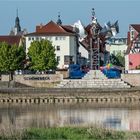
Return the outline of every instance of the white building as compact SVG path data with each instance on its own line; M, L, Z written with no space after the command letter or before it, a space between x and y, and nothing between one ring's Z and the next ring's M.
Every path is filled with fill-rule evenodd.
M53 46L55 47L55 50L56 58L59 63L58 68L61 69L67 68L70 63L72 63L76 64L78 60L77 61L78 56L77 55L79 43L78 42L78 38L77 34L72 26L65 26L58 23L56 23L52 21L51 20L48 24L44 25L42 25L36 26L36 31L32 33L27 34L26 37L26 53L28 53L28 50L30 46L31 42L34 42L32 41L37 40L46 39L51 41Z
M106 49L109 53L110 51L110 54L114 54L115 55L119 53L120 53L123 57L127 49L127 38L111 38L109 43L106 44Z
M80 20L78 20L78 21L74 23L73 27L76 27L77 30L78 28L77 32L79 36L79 44L80 42L78 51L79 53L79 59L78 60L80 65L83 66L81 65L86 65L89 59L89 54L88 50L85 46L85 45L81 43L87 35L86 36L86 31L84 26Z

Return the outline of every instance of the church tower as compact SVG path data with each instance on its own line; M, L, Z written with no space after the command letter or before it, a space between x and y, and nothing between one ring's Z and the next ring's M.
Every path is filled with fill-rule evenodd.
M15 28L14 26L15 35L18 35L21 31L20 20L18 16L18 8L17 11L17 16L15 20Z
M24 34L24 31L21 31L20 20L18 16L18 8L16 12L15 24L14 28L12 28L9 34L9 35L13 36L20 35Z
M58 14L58 18L57 23L58 25L62 25L62 22L60 18L60 11Z

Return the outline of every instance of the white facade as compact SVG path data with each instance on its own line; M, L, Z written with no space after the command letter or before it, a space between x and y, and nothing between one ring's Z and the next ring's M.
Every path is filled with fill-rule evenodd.
M65 56L71 56L72 58L73 63L76 63L77 61L77 47L76 36L61 36L55 35L57 36L53 35L54 36L46 35L41 36L35 35L27 35L26 38L26 55L28 52L28 50L30 46L31 42L35 41L33 40L38 40L45 39L49 40L53 43L52 44L55 48L56 59L57 59L59 63L58 66L59 69L63 69L68 67L68 64L66 64L64 58L65 60Z
M89 51L88 53L87 49L85 49L81 44L79 47L79 51L81 59L80 60L80 64L83 65L86 63L87 63L87 62L89 59ZM82 60L82 58L83 58L83 59ZM85 63L85 61L86 61L86 62Z
M117 55L115 54L120 53L123 57L126 51L127 47L127 45L125 44L107 44L106 46L106 50L110 52L110 54L112 54Z
M129 55L127 55L129 54L125 55L125 70L129 70Z
M111 43L106 44L106 49L109 53L110 51L110 55L111 54L117 55L115 54L120 53L123 57L125 53L128 46L127 45L127 39L125 38L112 38L110 42Z

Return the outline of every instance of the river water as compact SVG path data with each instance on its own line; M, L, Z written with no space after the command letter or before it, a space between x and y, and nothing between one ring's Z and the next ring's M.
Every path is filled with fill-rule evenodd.
M81 103L83 104L25 104L0 104L0 128L3 129L11 128L20 129L34 127L50 127L61 126L59 127L66 126L92 126L96 125L118 130L126 130L135 131L139 130L140 132L140 106L139 104L135 105L127 104L129 105L123 104L95 104L91 103L85 104Z

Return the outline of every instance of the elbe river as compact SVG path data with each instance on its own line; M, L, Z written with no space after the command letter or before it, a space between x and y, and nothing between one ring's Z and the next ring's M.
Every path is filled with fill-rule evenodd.
M41 127L50 127L77 126L86 126L90 127L95 126L95 125L104 127L117 130L134 131L140 131L140 105L138 104L105 104L86 103L65 104L10 104L4 103L6 104L0 104L0 129L14 128L15 129L24 129L34 127L40 128Z

